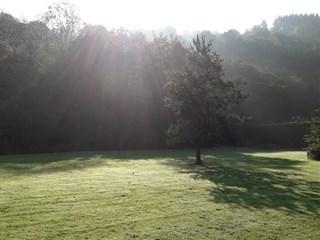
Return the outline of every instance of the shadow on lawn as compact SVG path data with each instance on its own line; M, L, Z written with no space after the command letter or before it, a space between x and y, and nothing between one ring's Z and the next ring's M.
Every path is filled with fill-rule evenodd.
M106 164L106 163L100 154L86 153L55 153L51 154L46 154L24 155L20 155L0 156L0 166L3 172L4 173L15 176L22 175L47 174L52 173L70 171L76 170L80 170L88 168L101 166Z
M59 153L41 154L19 155L7 155L0 156L0 168L2 174L8 174L12 176L26 175L43 174L62 172L78 170L82 170L95 167L106 166L112 161L125 161L150 160L148 159L157 160L168 158L172 158L176 159L179 155L179 159L183 158L183 159L190 155L189 151L176 151L172 150L156 151L121 151L87 152L73 152Z
M295 213L320 216L320 182L311 181L307 181L298 166L305 163L302 161L280 158L258 157L235 152L221 154L212 152L212 154L206 155L204 158L206 165L203 167L187 165L179 161L174 165L180 168L181 173L192 174L195 179L204 179L212 182L216 185L210 191L213 201L217 203L225 203L250 209L275 209Z

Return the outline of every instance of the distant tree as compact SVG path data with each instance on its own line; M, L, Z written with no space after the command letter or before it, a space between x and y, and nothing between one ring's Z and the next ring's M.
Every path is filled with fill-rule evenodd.
M286 34L291 35L304 40L311 41L319 43L320 41L320 16L317 14L307 14L303 15L291 14L293 15L281 16L276 18L273 24L273 30L277 32L285 33Z
M201 36L197 35L190 47L186 63L180 70L173 71L170 75L168 83L165 86L165 104L174 114L176 118L175 123L171 125L168 131L168 144L176 144L186 142L190 143L196 147L196 164L202 164L201 153L201 146L210 139L218 140L222 135L223 127L226 121L233 119L240 119L238 116L231 114L232 107L242 102L247 97L242 92L241 87L243 83L240 81L225 81L222 79L223 73L221 57L213 50L213 40L206 40L205 36Z
M40 45L37 37L33 33L35 28L33 24L25 23L5 12L0 12L0 86L0 106L2 98L3 99L13 98L18 89L25 89L27 85L37 79L40 67L44 58L40 59L40 55L38 50Z
M9 14L4 12L0 12L0 41L5 43L12 53L16 55L18 50L19 46L22 42L21 36L23 35L23 30L22 25L19 21L19 20Z
M268 25L266 21L264 20L263 20L260 25L260 27L264 29L268 29Z
M308 158L316 160L320 160L320 109L319 109L315 112L319 115L310 119L310 125L308 134L306 134L304 139L307 145L306 149Z
M64 53L68 49L79 34L83 26L83 23L77 13L75 6L70 3L66 2L62 2L58 3L54 3L48 7L48 11L43 14L40 20L48 27L48 31L44 34L49 38L53 38L55 42L57 48L56 50L60 53Z

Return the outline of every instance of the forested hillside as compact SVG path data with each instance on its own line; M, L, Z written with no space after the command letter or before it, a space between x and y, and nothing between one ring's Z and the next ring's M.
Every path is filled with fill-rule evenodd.
M231 30L217 37L216 46L218 51L225 60L226 77L237 78L245 78L247 84L246 89L250 96L240 107L239 111L252 117L249 128L244 128L245 132L240 136L249 138L245 140L252 143L271 144L284 147L298 147L303 145L302 137L307 126L302 124L292 124L292 118L299 116L310 117L315 109L320 107L320 19L318 15L293 15L276 18L272 28L268 29L264 22L241 35L236 30Z
M109 30L102 26L95 26L83 24L71 7L67 4L53 6L37 20L29 22L22 21L5 12L0 12L0 153L15 152L34 152L76 150L166 148L166 133L172 116L165 107L163 87L167 80L167 71L182 67L186 49L195 34L175 35L154 34L151 40L142 32L132 32L121 29L117 30ZM280 147L302 147L302 138L306 125L288 124L296 116L310 117L316 108L320 107L320 17L316 15L293 15L279 17L269 29L264 21L243 34L233 30L220 34L214 34L208 31L202 32L209 39L214 39L214 47L224 61L225 79L241 79L246 82L245 89L249 96L237 109L238 114L251 117L250 121L240 126L224 125L224 137L208 139L207 146L224 145L256 146L270 144Z

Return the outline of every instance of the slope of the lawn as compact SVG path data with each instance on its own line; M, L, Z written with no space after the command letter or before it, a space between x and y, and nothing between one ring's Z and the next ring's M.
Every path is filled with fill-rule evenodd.
M320 162L307 160L304 152L270 152L239 149L204 150L205 167L192 166L194 151L178 151L99 152L42 154L36 155L0 156L0 239L320 239Z

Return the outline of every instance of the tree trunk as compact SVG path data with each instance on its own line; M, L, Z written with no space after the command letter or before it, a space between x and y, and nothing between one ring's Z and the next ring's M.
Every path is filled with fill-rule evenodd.
M197 146L196 153L196 160L195 164L199 165L203 165L203 163L201 157L201 151L200 146Z

